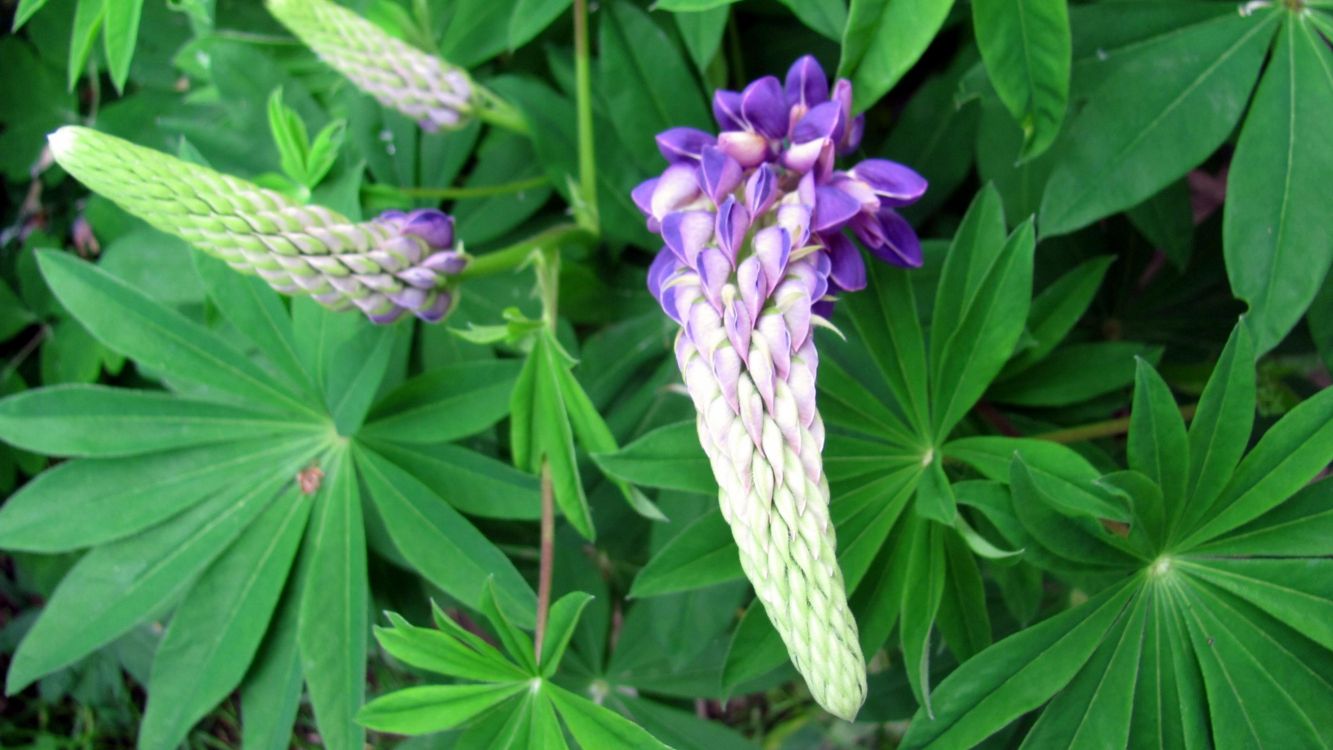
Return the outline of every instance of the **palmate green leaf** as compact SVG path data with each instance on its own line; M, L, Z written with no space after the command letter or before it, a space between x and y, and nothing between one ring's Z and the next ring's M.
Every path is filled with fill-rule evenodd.
M1139 668L1148 598L1140 594L1130 610L1111 630L1083 669L1049 705L1024 740L1022 748L1067 747L1128 747L1135 688Z
M1046 493L1062 512L1072 515L1091 514L1118 520L1127 520L1126 509L1091 489L1092 483L1101 476L1089 462L1069 447L1056 443L1033 439L983 436L957 439L942 448L945 456L967 463L987 478L1002 481L1008 480L1014 458L1020 458L1036 488Z
M718 52L729 15L729 9L723 4L708 10L696 12L679 12L674 14L674 19L682 40L692 60L701 72L705 71Z
M242 720L242 750L287 750L303 693L304 681L297 637L301 598L299 594L309 573L308 558L298 562L290 573L282 596L264 639L240 688L240 701Z
M358 448L352 451L361 475L396 547L408 561L430 581L470 607L479 608L486 593L487 582L492 581L506 615L526 624L530 623L537 599L511 561L466 519L407 472L371 450Z
M934 691L932 718L919 711L902 742L903 748L946 747L971 747L1031 709L1038 707L1071 681L1102 642L1108 631L1120 620L1134 592L1133 586L1123 585L1104 592L1083 605L1064 612L989 647L949 675Z
M1251 337L1246 326L1238 325L1233 330L1202 393L1188 433L1190 459L1186 498L1183 503L1170 505L1171 530L1175 531L1182 527L1190 527L1208 510L1231 477L1248 444L1254 420L1256 404L1256 374Z
M729 527L718 509L713 509L696 519L683 529L654 555L636 577L629 593L633 597L648 597L701 588L743 577L738 555Z
M991 626L982 574L975 558L968 545L959 535L945 531L940 536L944 551L947 574L935 624L958 661L962 663L991 644Z
M1154 362L1160 358L1163 349L1133 342L1107 341L1103 342L1073 344L1059 348L1018 375L996 384L987 391L987 396L997 402L1022 406L1045 407L1070 406L1127 387L1133 382L1136 358L1142 357Z
M563 397L557 369L568 367L563 355L550 332L543 331L538 335L511 395L511 449L515 466L532 473L541 473L543 460L549 464L555 500L567 519L585 538L592 539L594 532L586 495L579 475L573 442L573 433Z
M34 15L46 5L49 0L20 0L16 10L11 30L16 32Z
M897 413L891 410L835 359L828 357L821 361L819 385L819 404L823 418L828 422L843 428L876 436L898 445L909 446L915 442L913 434Z
M941 461L932 461L922 474L917 488L915 512L923 517L951 527L957 517L956 500L950 482L943 469Z
M1136 361L1136 377L1127 450L1128 461L1131 468L1143 474L1160 488L1162 497L1172 504L1180 504L1185 497L1190 457L1184 421L1167 384L1155 370L1142 358Z
M495 584L491 579L487 579L480 606L480 610L490 623L508 657L516 663L529 674L534 675L538 674L535 650L533 640L513 623L500 608ZM440 617L438 612L435 620L440 624Z
M1203 672L1209 702L1214 737L1230 746L1252 746L1287 745L1295 747L1326 747L1333 743L1333 729L1325 719L1333 712L1333 660L1327 651L1317 651L1304 646L1292 631L1285 631L1261 612L1205 587L1190 586L1179 589L1180 607L1189 626L1195 653Z
M518 0L508 26L508 44L511 51L516 50L533 39L564 14L571 4L573 0Z
M128 77L130 65L138 39L140 21L145 0L107 0L106 14L103 30L103 38L109 73L118 91L123 91Z
M1069 333L1088 309L1110 265L1115 260L1114 256L1098 256L1082 263L1063 275L1035 296L1030 306L1027 324L1028 334L1033 342L1032 346L1020 350L1005 366L996 383L1002 382L1022 372L1050 354Z
M863 111L880 99L920 58L943 24L954 0L852 0L842 40L842 56L838 66L838 76L850 79L854 88L853 111Z
M410 329L404 326L366 326L335 351L326 383L326 401L339 435L351 435L358 432L387 373L394 350Z
M907 580L913 583L903 588L900 631L904 663L909 682L918 702L929 717L934 715L931 698L930 673L931 635L945 587L945 560L942 536L943 530L939 525L924 519L909 516L905 533L912 550L908 558Z
M436 25L434 38L438 39L438 54L450 63L467 68L473 67L505 51L508 45L508 31L511 19L516 11L516 0L460 0L450 6L450 13L437 12L432 15Z
M360 437L381 439L404 444L428 444L456 440L479 432L499 422L508 412L508 401L520 368L520 363L514 360L482 360L453 365L429 371L402 384L376 403L369 416L367 424L357 433Z
M429 685L410 687L376 698L361 708L357 718L362 725L373 730L398 734L422 734L446 730L462 724L527 689L526 683L511 684L483 684Z
M575 591L565 595L550 606L549 617L539 661L542 677L549 679L556 673L584 609L593 598L589 593Z
M44 675L69 664L103 646L150 617L157 616L191 586L199 574L231 544L266 508L290 477L269 479L219 494L172 520L132 537L101 546L84 556L64 579L14 655L7 678L7 691L12 694Z
M534 520L540 518L540 500L537 480L505 463L477 452L453 445L435 445L428 448L408 447L377 441L364 441L368 447L405 470L460 512L473 516L506 519Z
M72 90L84 72L90 54L100 32L105 18L105 0L78 0L73 21L69 56L67 66L67 88Z
M137 455L172 449L231 442L251 441L270 436L282 439L313 436L322 429L315 422L302 422L224 404L177 397L167 393L113 388L94 385L68 385L29 390L0 401L0 439L22 448L49 455L105 458Z
M837 556L847 589L855 589L871 568L875 557L916 490L922 474L917 468L910 467L887 472L852 490L844 489L841 485L837 488L836 501L830 506L830 515L838 533Z
M156 653L148 687L149 699L139 731L138 748L169 750L181 744L191 725L203 717L240 682L261 642L300 543L312 503L294 487L277 497L239 540L208 568L178 607Z
M1023 331L1031 297L1034 238L1031 221L1024 223L1005 240L999 240L1003 233L1003 216L998 195L990 186L981 193L956 236L941 275L932 322L931 341L931 394L932 432L936 441L943 441L978 400L1006 362Z
M278 295L258 277L238 273L221 261L199 252L191 252L196 269L217 309L237 330L243 332L290 383L312 401L319 401L310 373L302 360L290 316Z
M844 0L777 0L790 9L806 27L835 42L840 42L847 23L848 10Z
M50 553L66 552L119 540L167 519L219 493L228 495L240 477L269 476L290 479L317 450L312 443L259 441L230 443L119 459L88 459L63 462L33 479L0 506L0 549Z
M304 580L298 623L298 641L302 666L320 734L325 745L336 750L360 750L364 744L364 731L354 719L364 697L369 607L365 536L356 474L349 456L337 453L326 471L323 487L313 500L315 504L303 552L312 573Z
M1333 389L1326 388L1293 409L1268 431L1249 454L1245 456L1211 508L1205 521L1187 534L1179 545L1183 548L1211 539L1258 517L1290 497L1333 460Z
M631 4L616 3L608 6L601 19L599 36L598 87L605 100L611 123L630 156L644 170L659 169L661 158L657 151L654 138L656 134L674 126L706 127L710 120L703 96L688 65L670 39L648 15Z
M615 693L610 699L614 706L661 741L679 750L754 750L755 745L748 741L737 732L715 721L701 719L693 713L670 707L647 699Z
M268 410L313 415L314 411L275 385L270 377L227 342L172 310L150 300L139 292L94 266L65 253L46 251L39 253L38 262L49 285L64 306L101 342L141 364L164 373L206 386L222 395L229 395Z
M1333 133L1321 124L1333 121L1333 51L1304 13L1288 12L1270 63L1258 89L1236 147L1229 178L1223 232L1227 272L1235 295L1249 304L1250 311L1244 321L1253 336L1256 354L1263 354L1278 344L1299 321L1319 290L1333 261L1333 230L1328 223L1325 202L1318 198L1333 165Z
M1288 558L1284 559L1214 559L1182 560L1178 563L1182 571L1244 599L1328 649L1333 649L1333 559ZM1325 543L1325 551L1333 552L1333 543Z
M906 420L911 426L915 435L926 435L929 430L927 367L925 343L909 278L905 270L878 263L870 263L868 269L869 287L874 292L852 295L844 301L855 330L855 340L863 343L894 399L906 412ZM835 342L830 348L835 356L840 348Z
M493 647L479 639L475 641L453 637L450 633L413 626L396 614L386 613L393 627L387 628L377 626L374 631L377 641L391 656L410 666L448 676L484 682L510 682L526 680L529 675L516 667Z
M624 748L628 750L664 750L668 747L655 739L643 729L613 712L551 683L543 683L544 688L572 736L585 748Z
M1136 562L1127 543L1122 543L1101 525L1101 520L1108 518L1127 521L1131 518L1124 508L1114 501L1088 493L1077 495L1069 490L1075 486L1058 478L1032 472L1019 454L1014 455L1009 482L1013 495L1013 507L1018 520L1035 542L1068 563L1065 567L1101 569L1109 571L1131 567ZM1089 498L1097 499L1095 503L1084 503Z
M1071 43L1066 0L975 0L972 4L973 23L978 44L990 79L999 97L1024 131L1024 146L1020 154L1022 161L1033 158L1044 152L1054 140L1064 120L1069 83L1071 60Z
M1162 748L1183 748L1191 750L1209 747L1206 712L1200 710L1206 703L1202 676L1191 651L1185 623L1172 608L1169 594L1163 586L1150 589L1151 601L1145 625L1141 663L1135 693L1130 736Z
M1313 556L1326 555L1329 550L1329 540L1333 538L1333 483L1321 481L1309 485L1283 504L1255 520L1228 533L1222 538L1199 545L1194 552L1205 555L1246 555Z
M608 476L642 486L712 495L716 494L717 486L706 455L700 447L696 423L691 419L654 429L614 453L593 453L592 458Z
M1133 57L1115 69L1069 126L1068 144L1048 182L1039 216L1042 237L1053 236L1076 230L1104 216L1131 207L1159 191L1207 157L1225 140L1241 115L1281 13L1265 10L1249 16L1236 15L1200 24L1135 50ZM1154 86L1143 86L1144 80L1153 80Z

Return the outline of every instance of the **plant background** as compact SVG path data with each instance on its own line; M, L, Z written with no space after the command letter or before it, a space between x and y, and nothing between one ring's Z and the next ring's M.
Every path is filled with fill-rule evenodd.
M568 650L550 655L556 684L618 712L675 748L965 746L1126 746L1150 736L1166 747L1330 745L1333 495L1320 477L1333 455L1333 292L1327 175L1333 174L1333 15L1324 3L867 0L601 2L590 13L598 236L565 242L559 267L558 349L471 342L456 332L542 314L530 272L468 279L461 307L445 325L377 328L273 295L89 194L43 155L45 133L76 122L316 200L355 218L391 207L446 205L476 256L567 225L579 188L578 101L569 0L425 0L346 3L392 32L463 67L527 116L528 135L477 124L434 136L354 90L297 43L255 1L27 0L0 4L0 21L21 28L0 40L0 166L4 197L0 283L0 423L0 545L6 552L0 648L32 685L5 699L0 741L7 747L356 746L361 700L437 677L370 631L388 609L424 629L434 600L477 633L531 628L538 551L538 480L509 447L515 424L564 425L555 443L582 488L556 532L556 594L569 594ZM652 135L672 125L709 126L707 92L780 71L807 51L852 80L868 121L862 152L911 164L932 182L924 201L905 212L928 242L923 270L879 269L833 320L847 340L821 332L821 389L840 553L872 666L870 698L855 725L832 721L809 702L742 578L669 351L670 327L643 289L653 241L628 194L661 166ZM466 729L404 741L404 747L487 746L515 719L550 732L551 704L585 747L569 705L508 696ZM581 728L623 744L649 740L595 713ZM296 158L284 148L297 127L329 135L324 150ZM58 612L24 658L12 656L45 607ZM291 486L292 475L315 464L325 473L313 499ZM556 386L522 386L524 356ZM275 329L258 326L255 310L274 312ZM220 514L233 526L194 533Z

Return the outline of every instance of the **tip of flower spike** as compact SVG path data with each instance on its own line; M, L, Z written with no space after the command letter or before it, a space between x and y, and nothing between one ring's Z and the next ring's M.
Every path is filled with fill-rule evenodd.
M51 133L47 137L49 147L53 155L58 162L69 155L77 148L85 133L93 131L81 126L64 126Z

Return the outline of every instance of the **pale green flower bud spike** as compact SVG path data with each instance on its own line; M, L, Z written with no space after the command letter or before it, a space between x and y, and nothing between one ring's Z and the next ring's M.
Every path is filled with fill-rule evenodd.
M271 13L325 62L386 107L396 110L418 121L421 127L429 132L460 127L474 116L511 129L525 131L526 124L517 112L473 81L465 70L405 43L353 12L328 0L266 0Z
M257 274L280 293L308 295L332 309L359 308L375 322L390 322L408 311L426 321L439 321L450 311L457 296L453 282L468 260L455 246L452 218L436 210L388 211L372 220L357 223L327 208L297 204L281 194L195 164L83 127L67 126L48 136L54 159L75 178L139 218L246 273Z

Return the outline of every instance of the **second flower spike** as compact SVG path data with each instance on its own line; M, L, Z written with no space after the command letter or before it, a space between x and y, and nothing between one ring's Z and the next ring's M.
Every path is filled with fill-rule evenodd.
M393 37L377 26L347 9L326 0L266 0L273 15L317 54L322 60L345 76L359 89L373 96L382 104L417 120L421 127L429 132L459 127L465 123L473 110L474 86L467 72Z
M391 322L407 312L429 322L439 321L450 311L457 296L453 281L468 259L455 245L453 218L437 210L388 211L371 220L357 223L324 207L300 205L271 190L84 127L70 126L59 129L48 138L55 161L82 183L158 229L177 236L243 272L257 274L280 293L310 296L332 309L356 307L377 323Z

